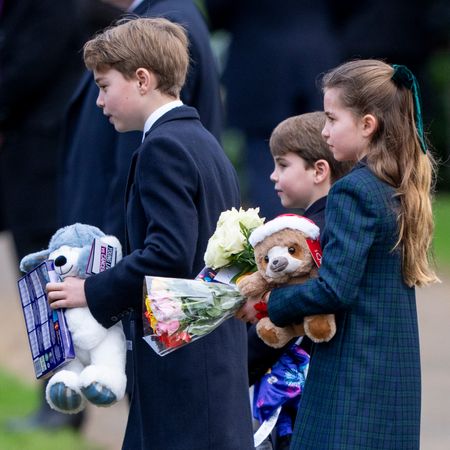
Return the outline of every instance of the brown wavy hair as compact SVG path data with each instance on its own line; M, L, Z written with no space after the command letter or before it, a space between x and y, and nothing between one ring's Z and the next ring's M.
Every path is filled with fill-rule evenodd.
M432 195L434 191L436 175L436 163L430 151L425 154L421 148L415 123L413 95L409 89L396 83L392 79L394 68L380 60L356 60L345 63L325 74L322 80L322 90L337 88L343 105L358 117L371 113L377 120L377 128L371 139L367 156L367 164L376 176L395 188L396 194L400 201L400 207L397 217L399 237L394 249L400 248L402 255L402 270L405 283L410 286L422 286L439 280L430 265L430 250L434 228L432 209Z
M304 160L307 168L313 168L315 163L321 159L326 160L330 168L330 180L333 183L343 176L348 173L353 166L355 162L341 162L336 160L321 133L325 123L326 117L324 111L315 111L317 112L306 113L288 118L278 124L273 131L270 138L269 145L272 156L283 156L291 152L296 154Z
M162 92L174 97L178 96L185 82L189 61L188 39L186 30L181 26L163 18L141 18L129 17L120 20L113 26L109 27L89 41L84 45L83 54L85 65L90 70L103 70L112 68L120 72L127 79L133 78L136 70L141 67L149 70L155 74L158 80L158 89Z

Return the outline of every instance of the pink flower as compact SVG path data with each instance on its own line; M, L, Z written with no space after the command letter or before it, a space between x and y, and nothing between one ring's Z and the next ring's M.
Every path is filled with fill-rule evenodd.
M158 322L156 325L156 334L160 336L164 334L171 335L175 333L179 328L181 323L177 320L171 320L173 321L165 322Z
M172 320L179 320L185 317L184 313L182 311L181 307L181 303L174 301L167 297L158 297L151 299L151 308L153 313L155 317L158 322L168 322Z

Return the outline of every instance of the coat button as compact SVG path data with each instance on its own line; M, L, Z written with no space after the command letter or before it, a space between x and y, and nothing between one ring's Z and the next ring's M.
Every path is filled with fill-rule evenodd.
M112 316L111 319L113 322L117 322L118 320L117 316Z

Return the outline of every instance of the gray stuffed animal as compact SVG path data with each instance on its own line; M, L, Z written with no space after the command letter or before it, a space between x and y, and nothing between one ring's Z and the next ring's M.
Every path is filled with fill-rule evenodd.
M49 380L46 390L46 400L52 408L63 413L76 413L84 409L87 400L96 406L108 406L124 398L126 383L125 365L126 359L126 342L121 322L107 329L97 322L87 307L65 309L65 316L73 341L76 357L55 373ZM58 229L50 240L48 249L25 256L20 263L20 269L26 273L48 258L54 261L55 269L61 279L69 277L87 278L86 268L93 240L96 238L118 248L117 260L121 260L122 254L120 242L113 236L108 236L95 226L77 223Z

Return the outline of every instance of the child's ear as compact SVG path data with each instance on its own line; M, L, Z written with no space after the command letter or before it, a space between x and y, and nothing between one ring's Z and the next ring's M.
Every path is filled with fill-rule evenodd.
M378 121L374 115L370 114L366 114L362 119L362 130L363 136L369 138L374 134L378 127Z
M314 180L316 183L320 183L329 178L330 174L330 169L329 165L327 161L323 159L318 159L314 164Z
M151 72L144 68L138 68L135 73L138 84L139 91L142 95L143 94L147 93L150 89L155 89L156 87L155 82L156 82L155 78Z

